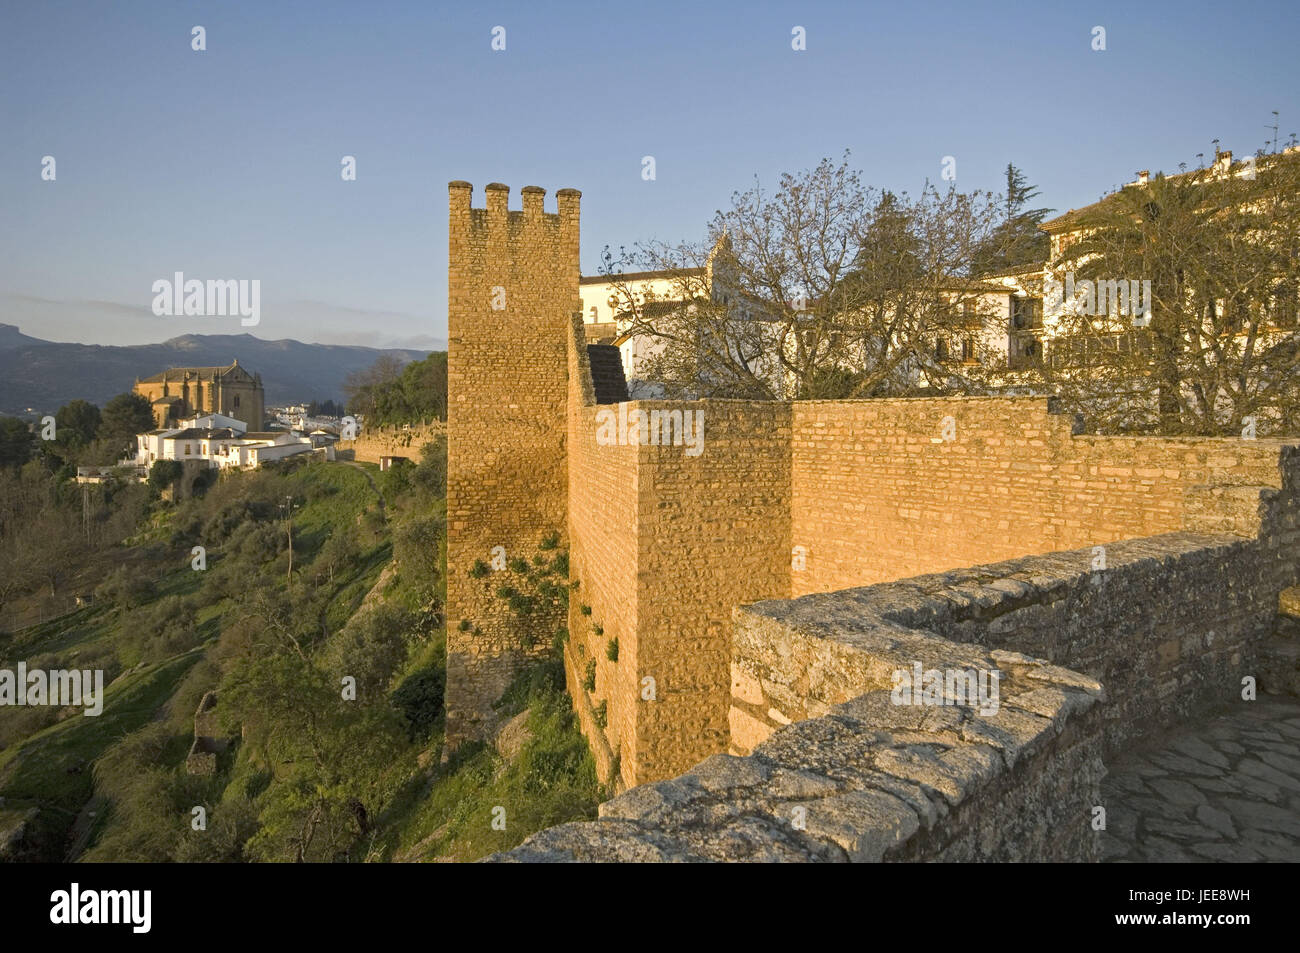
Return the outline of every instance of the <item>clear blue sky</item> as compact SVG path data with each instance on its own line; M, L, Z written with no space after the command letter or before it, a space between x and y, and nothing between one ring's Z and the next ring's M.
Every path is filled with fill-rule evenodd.
M190 332L239 333L238 319L153 317L151 283L178 270L199 278L261 278L263 302L257 337L424 346L446 335L447 181L489 182L522 186L563 187L583 190L583 272L595 273L603 245L700 237L712 212L757 175L765 182L848 149L870 184L914 192L952 154L959 188L997 189L1006 163L1013 160L1041 188L1041 203L1062 210L1088 203L1143 168L1171 170L1220 144L1242 156L1265 143L1272 109L1281 111L1281 139L1300 128L1300 6L1293 0L1269 2L865 3L477 3L196 0L0 1L0 319L38 337L96 343L139 343ZM358 181L340 180L340 158L357 156ZM649 153L657 160L657 180L642 181L640 159ZM206 27L207 52L190 50L190 29ZM57 182L39 178L44 155L57 159ZM790 49L794 25L807 28L807 51ZM1106 27L1106 51L1091 50L1092 27ZM505 52L489 47L496 24L507 29Z

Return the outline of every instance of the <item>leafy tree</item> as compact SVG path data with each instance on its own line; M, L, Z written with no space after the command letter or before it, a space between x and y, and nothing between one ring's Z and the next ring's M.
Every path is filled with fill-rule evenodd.
M1039 227L1052 210L1047 208L1026 208L1039 193L1037 188L1029 183L1023 172L1009 162L1005 171L1006 190L1002 197L1004 218L984 245L977 250L973 263L974 271L981 274L999 272L1023 265L1046 262L1050 252L1050 239Z
M119 567L97 587L95 592L97 599L116 603L125 608L135 608L152 600L156 594L156 588L152 580L137 569L129 569L125 567Z
M188 826L172 858L179 863L235 863L249 860L245 853L245 845L258 831L257 810L247 796L226 797L210 811L207 829L193 832Z
M400 377L402 370L402 361L394 355L385 352L371 366L360 371L350 373L345 379L343 387L348 407L352 413L364 416L368 419L373 419L378 411L378 393L389 387Z
M445 435L440 435L421 448L421 459L415 470L413 478L414 484L427 494L437 498L444 498L446 494L447 466L447 444Z
M1168 177L1158 173L1145 184L1129 185L1081 214L1074 240L1054 264L1058 281L1072 271L1077 281L1151 281L1148 316L1122 315L1101 313L1100 293L1092 308L1068 302L1052 322L1046 363L1039 369L1045 381L1101 431L1155 431L1174 434L1239 435L1251 417L1259 434L1300 430L1300 277L1300 155L1258 156L1227 169L1220 166Z
M361 548L354 534L336 531L327 538L311 563L311 572L318 585L326 583L332 584L336 573L342 573L356 564L361 554Z
M81 399L74 399L59 409L55 414L56 430L56 440L65 446L75 448L87 445L94 440L101 422L101 413L97 406Z
M355 678L358 697L375 698L385 691L406 656L415 621L414 615L399 606L389 603L380 603L358 611L341 630L331 636L320 658L322 666L333 674L335 684L344 676Z
M243 724L246 739L259 763L276 766L276 779L263 797L259 831L245 847L250 857L261 860L317 861L346 859L372 829L372 821L393 783L389 770L404 742L403 720L384 690L404 650L405 633L381 619L363 619L342 632L319 660L316 651L320 630L313 617L281 591L264 589L253 591L242 610L241 639L223 685L222 701L230 701L230 714ZM356 699L344 699L340 690L340 672L358 679ZM382 637L372 654L363 644L368 636Z
M443 713L445 689L445 661L422 669L405 679L392 695L393 704L401 710L407 722L408 736L413 740L427 737L438 717Z
M345 412L344 407L331 399L323 401L313 401L308 404L307 409L307 416L312 417L339 417L343 416Z
M148 476L148 483L150 487L158 491L162 491L172 486L182 476L183 468L179 461L167 459L160 459L153 462L150 468Z
M385 426L413 424L446 417L447 391L447 356L445 352L435 352L426 359L409 363L404 367L392 356L384 355L371 368L359 375L350 375L345 385L349 409L354 413L363 414L371 426Z
M35 436L25 422L18 418L5 416L0 418L0 467L16 467L25 464L30 457Z
M438 514L415 515L399 523L394 531L394 556L404 577L415 587L435 586L440 576L440 549L445 538L446 525L445 518Z
M134 448L135 435L153 430L155 422L150 402L143 396L130 391L113 397L103 408L97 434L100 440L105 441L113 452L120 454Z
M416 467L408 460L394 460L389 468L378 476L378 484L381 495L387 500L395 499L410 491L413 472Z

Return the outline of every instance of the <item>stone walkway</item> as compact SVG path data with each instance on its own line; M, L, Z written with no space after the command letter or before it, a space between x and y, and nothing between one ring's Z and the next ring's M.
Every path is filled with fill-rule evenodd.
M1218 861L1223 862L1300 861L1300 699L1263 695L1256 702L1242 702L1237 710L1210 719L1148 747L1127 753L1110 765L1102 787L1107 826L1102 838L1103 860L1114 862Z

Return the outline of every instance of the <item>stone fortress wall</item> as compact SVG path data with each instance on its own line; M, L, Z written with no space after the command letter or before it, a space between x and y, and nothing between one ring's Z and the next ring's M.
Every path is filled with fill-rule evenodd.
M382 456L394 456L405 457L417 464L421 461L421 450L427 444L446 434L446 425L439 420L410 427L385 427L360 430L355 440L339 440L335 446L337 456L341 459L363 462L379 463Z
M1290 448L1283 456L1286 487L1262 494L1262 530L1257 538L1179 532L1108 546L1108 569L1096 571L1092 549L1047 554L870 586L756 603L736 609L732 652L731 753L713 755L678 777L637 786L600 806L600 820L546 829L495 861L1090 861L1099 858L1095 817L1106 760L1138 735L1219 703L1241 703L1242 676L1256 672L1255 648L1271 627L1280 584L1294 580L1300 537L1300 455ZM1000 671L998 711L984 714L970 706L910 707L892 703L892 672L919 662L925 668ZM1101 681L1064 666L1102 673Z
M571 525L574 566L599 625L619 636L619 662L607 662L599 644L586 647L598 665L593 707L605 701L617 737L607 740L627 785L670 776L727 747L738 726L724 687L730 682L733 608L743 604L861 586L1023 556L1086 547L1084 566L1103 556L1116 569L1114 543L1169 533L1203 534L1202 545L1212 548L1261 532L1261 496L1282 491L1284 442L1072 436L1070 420L1050 412L1046 398L960 398L777 403L705 400L688 406L704 410L705 451L693 459L673 446L603 447L596 443L594 420L570 436L574 514L618 485L636 498L619 502L619 513L638 513L637 524L619 533L605 521L589 541L589 524L575 516ZM1296 558L1279 553L1274 571L1250 570L1268 582L1271 620L1279 591L1295 582ZM1131 593L1107 618L1143 612L1148 600ZM1094 655L1083 670L1101 676L1104 664L1122 666L1119 658ZM634 690L647 676L655 679L656 699L650 704ZM627 459L623 473L601 469L614 453ZM581 620L572 619L571 642L581 654ZM643 410L670 404L640 401L627 406ZM952 440L942 439L945 418L953 424ZM1175 585L1172 571L1151 584ZM624 580L621 592L608 584L611 575Z
M1067 859L1090 857L1092 841L1080 833L1107 755L1139 732L1239 694L1283 590L1300 579L1300 452L1283 440L1084 437L1043 398L965 398L783 402L715 400L597 403L580 314L572 304L577 292L577 196L548 217L525 189L525 212L506 212L504 187L489 187L487 211L469 209L469 186L452 183L449 445L449 739L481 736L493 703L525 657L509 643L509 621L468 571L493 545L530 548L544 532L558 530L569 548L573 581L564 664L570 691L602 776L632 789L602 807L602 821L543 832L511 855L517 859L608 856L719 857ZM1004 673L1002 710L990 719L962 709L909 709L887 704L891 672L919 660L945 667L989 666ZM601 440L603 416L655 411L703 412L703 450ZM524 282L522 309L488 310L490 286ZM817 836L785 822L800 805L822 825ZM1055 804L1025 821L1017 839L1011 813Z

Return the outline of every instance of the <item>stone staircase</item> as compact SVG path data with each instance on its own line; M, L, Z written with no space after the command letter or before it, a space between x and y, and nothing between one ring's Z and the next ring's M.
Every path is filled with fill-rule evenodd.
M1259 645L1259 687L1265 692L1276 695L1285 694L1300 697L1300 587L1292 587L1282 592L1279 601L1279 609L1273 634Z
M611 345L592 344L587 346L593 386L598 405L623 402L629 400L619 347Z

